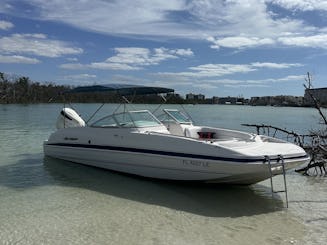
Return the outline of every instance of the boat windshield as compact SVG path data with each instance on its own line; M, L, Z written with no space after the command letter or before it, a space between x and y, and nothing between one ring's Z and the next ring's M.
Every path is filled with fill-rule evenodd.
M178 110L176 109L164 109L165 114L163 115L161 115L161 121L165 122L174 121L183 124L192 124L192 121L184 114Z
M143 110L141 111L128 111L111 115L103 118L97 121L90 126L94 127L150 127L157 126L161 125L160 121L155 118L148 110Z

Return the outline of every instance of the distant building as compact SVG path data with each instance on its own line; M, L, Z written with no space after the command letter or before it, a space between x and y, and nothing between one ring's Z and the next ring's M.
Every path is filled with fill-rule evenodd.
M205 95L201 94L199 94L195 96L196 99L201 100L205 100Z
M231 104L235 105L235 104L239 105L243 105L245 101L245 99L241 97L233 97L227 96L229 97L223 97L217 98L218 102L218 104Z
M194 98L194 94L192 93L188 93L190 94L186 94L186 100L193 100Z
M302 106L303 104L303 97L301 96L288 96L281 95L277 96L271 96L255 97L251 97L249 104L251 105L264 106Z
M301 106L303 105L304 97L302 96L284 96L283 99L284 99L282 103L285 105L296 106Z
M190 94L186 94L186 100L190 100L201 101L205 100L205 95L201 94L197 94L189 93Z
M219 102L219 97L215 96L213 96L212 99L212 104L218 104Z
M314 103L310 95L311 94L317 99L321 106L327 106L327 88L318 88L314 89L307 89L305 90L304 99L304 105L307 106L314 106Z

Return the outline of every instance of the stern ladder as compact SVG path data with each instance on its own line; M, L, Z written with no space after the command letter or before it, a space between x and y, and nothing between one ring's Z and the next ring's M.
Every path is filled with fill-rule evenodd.
M265 156L265 162L269 163L268 164L268 167L270 175L270 182L272 195L275 193L285 193L286 205L287 209L288 207L288 196L286 179L286 175L285 164L284 159L282 155L278 155L277 163L281 163L283 178L284 188L283 190L275 191L273 185L273 172L271 164L271 160L269 156Z

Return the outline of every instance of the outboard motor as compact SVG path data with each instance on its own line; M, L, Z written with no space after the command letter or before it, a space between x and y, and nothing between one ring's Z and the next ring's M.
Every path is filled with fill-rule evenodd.
M83 127L85 126L85 122L84 121L73 109L69 108L63 108L60 113L57 120L56 125L57 129L73 127Z

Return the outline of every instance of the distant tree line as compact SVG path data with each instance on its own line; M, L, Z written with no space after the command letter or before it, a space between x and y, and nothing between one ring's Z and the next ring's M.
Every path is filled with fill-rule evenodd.
M15 78L13 77L9 77L4 73L0 72L0 103L4 104L13 103L38 103L57 102L62 101L58 95L70 87L64 86L54 85L53 83L43 84L38 83L40 82L32 82L29 78L24 76Z
M0 71L0 104L12 104L16 103L19 104L42 103L61 103L65 102L84 103L120 103L124 101L122 97L117 95L117 94L105 92L93 93L64 94L64 92L69 91L73 87L62 85L57 85L53 83L47 83L43 84L31 81L28 77L23 76L19 77L10 77ZM162 103L163 101L162 97L155 95L146 95L144 96L131 96L127 98L130 102L137 103ZM184 99L177 95L172 94L167 96L169 99L169 103L185 103Z

